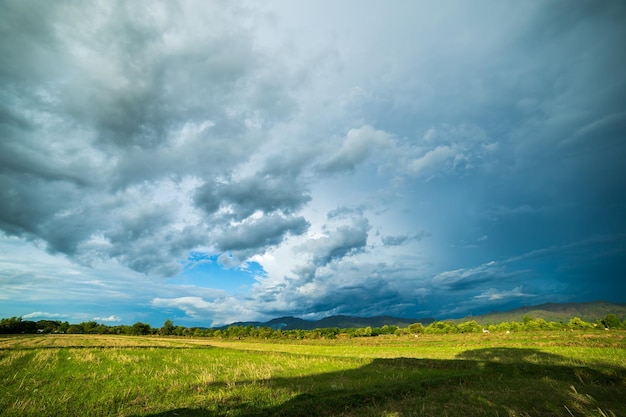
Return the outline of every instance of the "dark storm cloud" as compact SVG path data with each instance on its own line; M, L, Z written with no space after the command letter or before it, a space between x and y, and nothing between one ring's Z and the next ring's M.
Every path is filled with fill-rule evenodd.
M370 226L366 217L354 218L351 225L339 225L333 230L328 230L324 236L316 238L309 239L293 249L297 252L306 254L309 258L306 264L294 267L293 272L298 276L300 281L296 281L293 285L301 285L297 282L304 283L311 281L316 275L318 270L323 267L334 261L340 261L344 258L348 258L364 251L367 244L368 233Z
M0 116L0 199L0 226L5 232L35 241L44 241L49 252L66 254L81 262L90 263L97 259L115 259L137 271L168 275L177 272L186 252L198 246L214 246L238 249L264 248L280 242L285 233L301 234L309 223L290 215L311 200L296 177L251 178L222 188L224 203L235 206L240 220L258 211L286 214L248 222L238 228L222 228L218 244L210 240L207 225L193 222L193 209L181 201L194 186L184 186L186 178L200 177L208 185L248 158L255 139L249 130L285 119L293 110L288 79L279 63L261 62L249 32L237 20L244 11L236 6L204 4L201 13L194 13L193 5L155 2L146 10L145 3L101 2L78 5L72 2L42 3L27 1L5 3L0 24L0 50L5 58L0 66L1 99ZM209 196L205 188L195 193L206 209ZM244 229L251 232L251 244L243 244Z
M12 175L0 175L0 197L4 203L0 207L0 224L7 233L25 237L30 240L42 239L48 243L51 251L73 254L78 243L90 235L103 218L97 210L83 206L82 192L83 188L67 182L59 181L47 181L28 174ZM76 202L81 202L80 206L75 206Z
M257 62L250 39L242 32L235 37L225 23L213 24L212 31L197 31L192 43L180 25L187 11L167 2L155 3L152 13L144 13L144 3L113 2L101 4L93 11L98 27L77 34L68 27L62 27L57 35L65 48L78 50L78 58L66 63L78 76L69 84L64 84L62 109L71 117L97 131L97 136L102 145L126 149L136 147L151 149L165 142L172 126L208 116L221 127L236 128L224 111L227 106L234 105L232 91L237 89L235 83L250 74ZM230 19L227 9L207 6L215 14L214 18ZM79 9L69 7L73 13L86 17Z
M348 225L342 225L331 231L326 236L309 240L297 248L298 251L302 251L312 255L313 263L317 266L323 266L334 260L342 258L351 254L355 254L361 251L365 248L370 227L368 220L363 217L354 220L352 224Z
M416 272L410 268L403 271L398 271L398 266L382 263L373 264L359 260L352 256L347 256L343 261L330 263L323 268L319 268L314 275L306 276L301 274L298 279L290 280L290 284L277 287L267 288L265 283L258 283L252 294L253 299L263 299L268 308L273 308L268 313L274 316L288 314L309 314L316 317L338 314L369 316L399 313L405 315L420 311L424 298L429 294L429 290L412 280L405 280ZM337 280L336 276L341 276L342 280Z
M606 299L612 297L601 289L611 288L612 293L623 294L625 287L620 277L626 269L626 264L623 260L626 252L625 235L608 235L562 245L546 247L497 261L491 261L474 267L441 272L432 279L432 293L435 298L445 296L447 303L440 307L451 317L458 317L469 313L478 314L517 307L522 304L540 304L546 302L557 302Z
M243 219L251 215L258 210L268 213L279 211L288 214L299 209L310 200L310 196L306 194L304 188L297 179L289 176L279 177L266 175L249 178L238 181L233 181L224 183L218 182L207 183L198 189L195 196L195 203L209 214L213 214L222 206L231 206L233 218Z
M46 79L55 67L41 64L54 63L55 56L58 51L55 41L54 27L53 23L58 10L54 4L29 1L21 2L4 2L3 7L3 18L0 24L0 52L5 59L0 67L0 76L6 83L2 83L10 88L15 87L21 83Z
M115 224L103 235L104 241L89 242L85 244L85 256L89 256L92 252L119 260L134 270L162 276L171 276L180 271L180 262L189 250L206 242L206 231L198 227L187 226L181 229L171 225L175 222L176 210L170 205L151 205L143 206L139 204L133 207L123 206L123 212L113 218Z
M16 56L2 65L5 89L2 98L15 122L26 108L36 109L40 118L30 117L31 135L20 137L35 149L43 143L38 129L52 127L62 138L68 130L82 129L82 145L90 145L113 161L113 172L100 172L100 176L112 174L117 182L124 184L179 172L183 163L187 172L204 172L208 166L220 167L239 159L246 144L244 123L254 112L278 121L286 110L268 106L259 101L265 90L260 85L270 84L281 77L272 72L263 72L263 66L253 48L252 40L245 30L234 32L236 8L208 5L195 19L181 23L191 10L164 2L154 2L147 14L142 3L110 2L81 5L63 1L43 6L35 2L8 3L6 11L13 19L3 19L5 35L0 44L5 56ZM212 122L211 135L193 130L207 121ZM271 92L276 98L287 91L278 87ZM211 29L206 29L205 12L212 18ZM29 165L41 167L40 161L32 160ZM240 146L231 146L234 138Z
M277 214L273 214L257 218L250 218L237 225L227 227L215 241L221 251L225 252L254 253L262 252L267 248L281 243L287 234L296 235L301 235L308 229L309 223L302 216L286 216Z

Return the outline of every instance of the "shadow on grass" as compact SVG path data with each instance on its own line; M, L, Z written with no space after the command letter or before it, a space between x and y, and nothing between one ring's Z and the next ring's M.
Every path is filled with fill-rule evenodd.
M276 378L237 382L228 386L233 394L219 402L195 408L180 408L149 415L153 417L194 416L332 416L337 415L362 416L394 413L398 416L422 415L477 416L483 415L550 416L594 415L626 415L626 406L622 398L626 383L626 369L613 367L598 369L572 365L568 358L531 349L492 348L465 351L452 360L413 359L409 358L376 359L361 368L329 373L289 378ZM254 385L262 388L268 395L275 389L290 392L290 398L278 405L267 405L271 400L246 398L237 388ZM227 387L225 383L211 383L207 389L217 389Z

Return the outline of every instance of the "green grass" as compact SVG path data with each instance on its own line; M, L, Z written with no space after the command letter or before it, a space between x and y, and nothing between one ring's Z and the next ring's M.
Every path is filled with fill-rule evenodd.
M626 332L547 332L542 333L441 335L298 341L234 340L82 335L13 336L0 338L0 416L335 416L626 416Z

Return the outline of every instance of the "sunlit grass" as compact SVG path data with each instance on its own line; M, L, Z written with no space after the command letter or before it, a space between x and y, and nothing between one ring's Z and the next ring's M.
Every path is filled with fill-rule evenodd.
M17 336L0 338L0 415L13 416L164 416L168 415L243 416L270 415L425 416L433 415L464 416L496 415L509 416L579 416L626 415L623 394L626 390L626 341L623 332L588 334L563 332L559 333L525 333L505 335L431 335L307 341L237 340L80 335Z

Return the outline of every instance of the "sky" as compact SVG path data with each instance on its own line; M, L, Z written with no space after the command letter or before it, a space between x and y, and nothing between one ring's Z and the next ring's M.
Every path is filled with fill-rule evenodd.
M182 326L211 326L288 316L313 319L336 315L454 318L549 302L626 301L626 3L620 0L470 1L179 1L68 1L0 0L0 317L97 322L112 325L144 322L158 328L167 318Z

